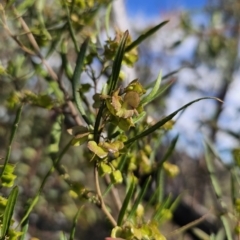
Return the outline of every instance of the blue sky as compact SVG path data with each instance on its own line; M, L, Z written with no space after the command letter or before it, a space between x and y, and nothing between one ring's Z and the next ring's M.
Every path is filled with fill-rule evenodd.
M149 14L151 17L161 14L161 12L170 11L178 9L194 9L203 7L207 1L208 0L125 0L127 8L128 14L132 15L141 14L148 16Z
M151 21L156 22L167 13L175 12L177 10L190 10L191 14L191 21L195 26L204 25L208 26L211 17L202 11L208 0L117 0L120 1L125 1L128 17L132 22L132 24L138 25L142 24L143 28ZM214 101L207 100L196 104L198 111L194 111L195 107L191 107L182 114L175 126L173 134L179 132L181 137L178 143L179 149L184 149L192 156L196 156L201 155L203 150L202 143L204 134L207 134L207 130L199 123L211 117L214 107ZM198 67L197 71L200 76L196 76L196 72L186 69L178 73L178 86L176 83L166 102L168 107L169 114L194 99L205 96L194 92L189 92L188 87L188 81L192 82L198 80L197 84L200 88L209 91L213 90L217 83L217 80L222 78L211 69ZM240 129L239 118L236 114L236 106L239 106L239 94L240 84L239 77L234 81L236 85L228 95L233 99L226 99L222 116L219 122L219 126L225 129L235 130ZM183 43L173 52L168 52L165 62L167 71L176 70L179 66L174 66L174 60L180 58L183 60L191 61L191 57L197 44L194 37L189 37L184 39ZM230 162L232 158L231 152L228 150L239 145L237 141L220 131L217 136L216 146L225 162ZM152 66L154 71L159 68L158 64ZM213 86L208 80L211 75ZM210 94L208 91L201 94ZM161 54L161 50L158 51L157 54ZM231 101L236 102L235 106ZM235 129L230 129L231 125ZM159 66L164 69L165 66ZM157 41L161 41L160 37ZM172 63L174 67L171 68ZM155 52L157 51L155 47Z

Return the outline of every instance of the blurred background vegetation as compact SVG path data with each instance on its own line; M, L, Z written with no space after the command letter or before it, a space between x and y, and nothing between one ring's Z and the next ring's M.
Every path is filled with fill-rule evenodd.
M83 125L85 118L79 115L74 100L71 81L73 76L80 46L89 38L88 50L85 59L78 92L81 97L88 118L93 122L96 116L97 93L101 93L103 84L109 78L113 59L123 34L128 28L130 36L127 46L152 27L166 20L170 21L138 46L125 54L122 69L119 77L125 87L136 78L149 92L160 71L162 72L161 95L146 106L147 116L139 127L138 134L150 125L194 99L202 97L217 97L223 101L204 100L188 108L153 134L140 141L129 157L129 161L123 172L127 177L130 171L135 173L140 189L150 174L152 178L142 204L145 206L161 183L161 203L165 211L161 212L161 231L167 239L240 239L240 194L239 190L240 176L239 168L240 162L240 127L239 123L240 109L239 49L240 5L239 0L215 1L209 0L204 8L190 11L173 11L162 14L148 26L143 20L137 24L126 15L124 2L105 0L46 1L42 0L26 0L22 1L2 1L0 7L0 148L1 164L3 164L10 145L11 153L9 161L14 167L14 176L11 174L9 186L14 183L20 188L14 215L14 220L21 223L30 203L35 197L54 160L72 138L67 130L77 125ZM110 236L112 227L96 203L91 191L87 192L86 196L76 197L74 191L89 189L95 189L93 171L92 154L84 145L79 147L70 147L64 155L58 168L49 175L36 204L29 215L29 226L27 239L64 239L72 229L72 223L78 209L84 205L78 218L75 239L103 239ZM105 200L113 215L117 216L119 208L118 198L122 202L126 194L125 184L116 187L119 195L109 195ZM15 117L22 103L23 107L14 141L9 144L14 126ZM9 190L2 184L1 195L6 198L9 194ZM106 178L101 183L103 189L110 185L110 180ZM157 207L153 207L146 214L156 211ZM170 208L170 194L174 207ZM130 132L130 137L138 133ZM162 167L160 172L155 166Z

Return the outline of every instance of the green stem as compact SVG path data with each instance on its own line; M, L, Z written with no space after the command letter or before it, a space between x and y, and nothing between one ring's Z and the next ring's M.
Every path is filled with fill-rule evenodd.
M16 115L13 126L12 127L10 139L6 155L5 160L0 176L0 179L3 175L10 158L12 146L13 140L15 136L19 123L21 116L23 106L21 105L18 109Z

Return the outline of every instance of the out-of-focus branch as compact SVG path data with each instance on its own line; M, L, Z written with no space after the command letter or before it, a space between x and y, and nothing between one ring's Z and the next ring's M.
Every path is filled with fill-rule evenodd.
M82 122L75 107L62 83L55 72L52 68L47 62L45 58L42 55L39 47L31 31L26 23L22 17L18 14L16 9L12 8L15 15L19 20L23 29L24 29L29 40L34 49L34 51L31 50L24 46L18 39L15 35L11 33L10 29L8 28L6 20L3 15L4 24L3 24L5 29L10 36L20 47L23 51L32 56L33 55L37 55L41 60L43 64L46 68L48 72L52 79L58 83L60 89L63 93L65 98L65 100L70 110L72 116L75 120L78 125L82 125Z

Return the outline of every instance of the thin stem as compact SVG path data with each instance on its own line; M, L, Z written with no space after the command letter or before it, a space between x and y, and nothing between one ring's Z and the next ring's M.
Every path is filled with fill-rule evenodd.
M40 49L31 31L26 23L22 17L18 15L17 11L14 7L13 10L16 16L19 20L21 24L24 31L25 31L28 38L35 51L35 52L32 51L27 48L12 34L5 21L4 19L4 27L9 35L11 36L16 43L20 46L22 50L30 55L37 55L41 60L43 64L46 68L51 78L57 82L61 91L62 91L65 97L65 99L69 108L71 112L72 117L73 117L78 125L82 125L82 122L75 107L73 103L70 99L67 93L67 92L61 82L60 82L58 77L54 70L49 66L47 62L42 55L40 51Z
M205 219L209 214L210 213L206 213L206 214L199 218L200 219L195 220L190 223L189 223L184 226L173 231L168 234L167 233L167 237L170 237L175 236L181 233L186 231L191 228L192 228L200 223L205 220Z
M120 210L122 205L119 194L118 190L117 190L111 182L109 176L107 175L106 174L104 178L107 185L108 186L115 203L118 210L119 212Z
M100 187L99 181L99 177L98 172L97 165L95 162L94 170L94 174L96 189L98 196L98 197L100 201L100 207L113 226L117 226L117 223L113 217L109 212L110 211L108 211L103 199Z
M18 109L16 115L13 126L12 125L12 129L9 143L6 155L4 164L2 170L0 174L0 179L3 176L4 172L9 161L10 156L12 147L13 140L15 136L19 123L22 111L23 106L21 105Z

